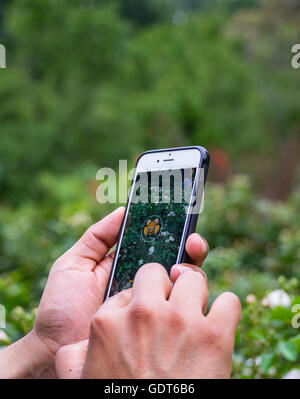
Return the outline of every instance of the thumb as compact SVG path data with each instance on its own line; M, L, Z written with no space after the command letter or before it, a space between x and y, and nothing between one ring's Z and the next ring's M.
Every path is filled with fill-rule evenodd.
M85 362L86 354L88 346L88 339L75 344L72 344L61 347L57 353L55 361L57 377L61 379L79 379L81 376L83 368Z
M84 270L89 269L94 269L97 264L101 261L116 242L118 237L124 213L124 207L120 207L95 224L89 227L80 239L64 254L56 261L56 267L63 268L73 267L76 265Z

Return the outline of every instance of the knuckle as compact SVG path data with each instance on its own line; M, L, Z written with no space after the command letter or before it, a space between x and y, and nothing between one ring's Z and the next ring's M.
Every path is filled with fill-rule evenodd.
M93 232L95 229L96 223L91 224L87 229L86 229L84 234L87 233L88 235L93 234Z
M151 304L150 303L146 303L142 301L134 300L136 301L133 301L130 307L129 314L131 319L138 322L140 321L142 322L152 320L155 315L155 310Z
M129 289L126 289L122 291L120 291L117 295L124 300L127 300L131 297L132 293L132 288L127 288Z
M168 313L168 318L169 324L171 328L174 332L180 332L184 330L185 330L187 323L185 317L179 312L175 309L171 308L170 309Z
M206 344L214 347L215 348L223 349L224 343L224 338L223 331L219 326L211 324L206 324L204 328L202 324L202 338Z
M101 239L97 236L96 231L96 224L93 224L85 231L80 240L84 245L86 248L92 251L96 251L100 244L106 247L106 252L108 252L108 247L106 243L105 237L104 235Z
M111 324L111 319L108 312L107 312L100 311L93 316L91 320L91 333L93 336L97 336L103 334L103 332L107 330L108 326L112 325Z
M94 225L91 225L84 233L82 237L83 244L84 243L90 245L92 242L93 244L95 240L94 229Z

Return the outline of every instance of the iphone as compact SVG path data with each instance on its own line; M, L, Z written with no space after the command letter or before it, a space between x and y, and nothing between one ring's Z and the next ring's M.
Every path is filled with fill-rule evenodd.
M135 274L140 267L146 263L157 262L163 265L169 272L173 264L190 261L185 251L185 244L188 236L195 231L198 217L203 204L204 188L209 165L209 155L205 147L193 146L149 151L142 154L138 159L135 167L124 217L117 244L110 277L106 292L105 298L115 294L120 291L131 287Z

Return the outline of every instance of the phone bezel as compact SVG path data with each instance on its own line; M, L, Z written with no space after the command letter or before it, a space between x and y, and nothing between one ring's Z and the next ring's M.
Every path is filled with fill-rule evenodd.
M145 172L171 170L192 168L196 168L199 166L201 159L201 152L196 148L185 148L187 149L170 150L168 151L162 150L155 152L147 152L143 154L138 160L136 167L136 174L143 172Z

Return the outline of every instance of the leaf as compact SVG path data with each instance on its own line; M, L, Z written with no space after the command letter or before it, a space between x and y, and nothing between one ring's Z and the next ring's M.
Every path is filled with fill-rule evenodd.
M249 333L249 337L261 342L264 344L267 344L267 339L260 333L256 331L252 331Z
M280 306L275 307L277 308L272 309L272 319L290 323L292 319L293 315L293 314L290 309L285 308Z
M262 355L261 364L260 366L264 373L268 372L268 371L272 364L274 357L274 353L268 353L270 354L266 354Z
M293 362L297 360L298 355L298 351L296 346L293 342L289 341L280 341L277 348L279 353L283 356L288 360Z
M292 306L295 305L300 304L300 296L295 296L294 298L293 296L292 302Z
M289 340L289 342L292 342L296 347L299 353L300 347L300 334L297 335Z

